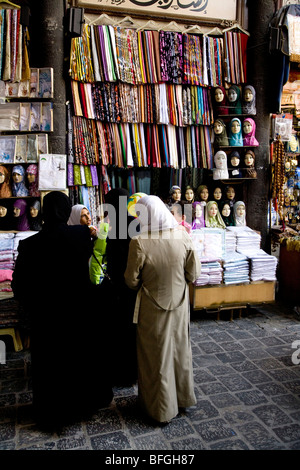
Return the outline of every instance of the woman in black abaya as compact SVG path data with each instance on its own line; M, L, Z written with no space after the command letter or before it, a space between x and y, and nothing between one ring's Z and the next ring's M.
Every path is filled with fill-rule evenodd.
M23 306L30 320L33 393L33 407L39 426L56 429L68 423L87 417L98 408L109 405L112 399L112 390L107 377L108 372L104 363L104 353L101 349L101 325L96 322L100 315L95 313L88 263L93 247L88 226L68 226L67 222L71 212L71 202L63 192L54 191L44 196L43 207L43 226L40 232L20 242L12 283L12 287L15 297Z
M108 192L105 198L105 209L107 209L110 227L108 233L106 253L107 263L107 272L111 279L111 283L104 279L105 289L102 290L108 302L106 308L107 314L110 318L111 326L110 336L112 341L112 363L111 367L112 373L112 383L116 386L129 386L136 382L137 378L136 337L136 327L133 323L133 318L136 295L137 294L126 286L124 278L124 273L126 268L129 248L130 236L128 229L130 223L136 220L127 213L127 203L129 195L127 190L120 188L115 188Z

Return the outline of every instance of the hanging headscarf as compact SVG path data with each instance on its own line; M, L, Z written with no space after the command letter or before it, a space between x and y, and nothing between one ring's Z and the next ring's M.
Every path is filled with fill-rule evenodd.
M25 174L25 170L23 166L19 165L15 165L12 170L12 176L15 172L16 173L22 176L22 181L17 183L13 181L12 186L12 192L13 196L18 197L24 197L29 195L29 192L25 185L25 180L24 182Z
M236 85L231 85L229 89L228 90L228 94L232 89L236 94L237 96L235 101L232 101L228 100L229 102L229 114L233 114L238 115L242 114L242 113L241 92L239 87Z
M150 195L151 196L146 196L140 199L136 207L136 211L139 212L138 218L140 222L141 228L141 232L150 232L171 229L175 228L178 224L174 217L171 213L167 208L163 202L158 196Z
M31 174L35 175L35 181L30 183L28 183L29 195L34 197L38 197L40 196L40 192L38 189L38 168L36 164L32 164L28 166L26 170L26 175Z
M236 226L246 226L246 213L244 210L244 214L241 216L237 215L237 211L238 207L242 205L245 209L245 203L242 201L238 201L234 204L233 209L233 214L235 225Z
M26 200L22 199L18 199L13 203L13 208L17 208L21 210L20 211L19 217L15 217L16 223L16 230L21 231L25 231L30 230L30 226L29 224L27 212L27 204Z
M5 198L10 197L12 196L12 192L10 184L10 172L5 166L1 165L0 166L0 174L2 174L4 175L4 179L3 183L0 183L0 198Z
M88 210L86 206L82 204L77 204L72 207L72 208L70 216L68 221L68 225L80 225L80 223L81 213L83 209L87 209Z
M36 200L29 205L29 219L30 229L34 231L39 231L43 228L42 227L41 206L40 201ZM32 207L37 210L38 210L38 213L36 217L32 217L30 213L30 210Z
M234 118L230 121L229 126L229 130L228 134L229 140L229 145L232 146L243 146L242 128L240 119L236 118ZM239 123L240 127L240 131L237 133L232 133L231 127L233 122L234 122L236 121Z
M68 196L62 192L58 191L51 191L50 193L46 194L43 200L43 209L42 214L44 222L43 230L47 230L56 227L61 224L67 224L67 222L71 213L72 204Z
M225 201L221 201L220 208L220 214L226 226L234 226L235 224L234 225L233 211L229 200L223 200ZM222 211L224 207L227 204L229 207L230 211L230 215L228 216L224 216L222 213Z
M217 202L215 201L210 201L206 204L205 211L205 226L211 228L226 228L226 226L220 214ZM217 209L217 213L215 217L211 217L209 214L209 211L212 205L215 205Z
M204 215L205 207L201 202L197 201L196 201L192 203L192 215L193 219L192 226L192 230L200 229L204 227L205 227L205 220ZM196 210L197 206L200 206L201 208L202 213L200 217L196 216Z
M248 89L252 92L253 97L252 101L246 103L243 97L242 104L242 108L243 114L254 115L256 114L256 93L254 87L250 85L245 85L243 89L243 95L244 97L245 90Z
M252 127L250 133L246 134L244 134L243 142L244 146L259 146L259 142L257 140L255 136L256 126L255 121L251 118L245 118L243 122L243 123L246 121L250 123Z

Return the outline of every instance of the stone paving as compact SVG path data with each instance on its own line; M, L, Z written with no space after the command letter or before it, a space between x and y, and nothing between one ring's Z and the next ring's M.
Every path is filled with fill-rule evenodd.
M157 425L141 415L137 403L137 387L114 389L114 400L109 408L101 409L86 422L81 422L65 428L60 435L44 433L38 429L31 416L30 354L28 350L17 353L8 347L6 365L1 365L0 402L0 450L85 450L134 451L142 450L167 452L210 450L300 450L300 363L300 316L291 308L284 307L278 303L266 305L244 311L241 318L235 317L230 321L227 312L222 312L219 321L214 313L204 312L194 312L191 323L191 333L197 405L182 412L167 425ZM298 341L297 347L291 347L294 341Z

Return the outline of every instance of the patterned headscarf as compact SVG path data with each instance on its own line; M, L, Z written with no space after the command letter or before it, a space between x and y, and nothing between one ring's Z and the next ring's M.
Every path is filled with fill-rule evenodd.
M38 197L40 196L40 192L38 189L38 177L37 179L38 172L38 168L36 164L32 164L28 166L26 170L26 174L32 174L36 176L35 181L31 183L29 183L29 195L34 197Z
M24 197L29 195L29 192L25 185L24 176L25 178L25 170L23 166L19 165L15 165L12 170L12 176L15 172L16 173L22 176L22 181L18 183L17 183L13 181L12 188L12 190L13 196L18 197Z

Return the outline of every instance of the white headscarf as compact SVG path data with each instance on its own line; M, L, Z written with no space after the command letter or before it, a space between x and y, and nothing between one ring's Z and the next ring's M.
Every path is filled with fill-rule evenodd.
M235 224L237 226L246 226L246 215L245 211L244 214L242 216L238 216L237 214L237 210L240 205L244 206L245 209L245 203L242 201L238 201L234 204L233 208L233 212Z
M159 197L152 195L148 196L148 195L141 198L136 205L136 211L139 213L138 218L140 222L141 232L153 231L157 231L175 228L178 224L175 218L167 208L163 202Z
M71 214L67 223L69 225L80 225L80 223L81 213L82 209L86 209L88 208L84 205L80 204L77 204L72 207Z

